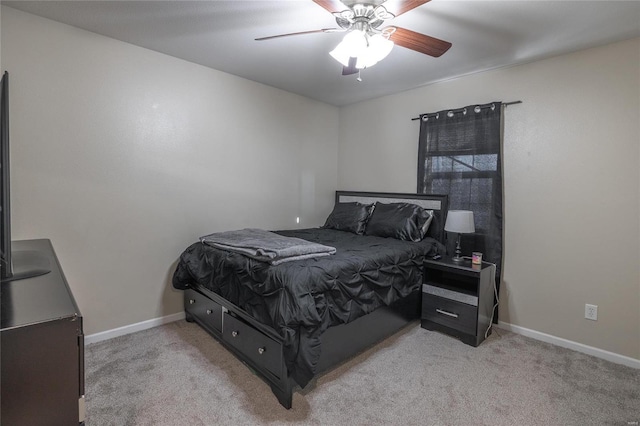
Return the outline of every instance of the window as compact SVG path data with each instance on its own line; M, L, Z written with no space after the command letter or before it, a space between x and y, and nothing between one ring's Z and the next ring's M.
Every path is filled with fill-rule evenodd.
M443 194L449 194L451 208L470 210L474 211L474 216L476 228L479 232L485 233L490 227L489 213L492 209L493 201L493 181L496 177L499 154L458 155L428 155L425 159L425 169L430 171L424 182L430 189L424 192Z

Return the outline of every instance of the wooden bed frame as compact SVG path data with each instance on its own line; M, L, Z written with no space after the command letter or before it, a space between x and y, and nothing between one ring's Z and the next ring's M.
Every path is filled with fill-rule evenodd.
M185 313L187 322L196 322L238 358L256 372L258 376L267 382L280 403L288 410L292 405L292 395L295 385L294 381L290 378L285 364L283 352L283 340L275 330L256 320L242 309L213 292L199 285L194 285L184 292ZM392 335L420 316L420 289L388 306L382 307L349 323L331 327L321 335L322 353L317 366L318 375L328 370ZM444 243L444 224L448 208L448 195L392 193L358 192L336 191L336 203L356 201L366 203L378 201L383 203L406 202L417 204L434 211L434 218L430 226L429 235Z

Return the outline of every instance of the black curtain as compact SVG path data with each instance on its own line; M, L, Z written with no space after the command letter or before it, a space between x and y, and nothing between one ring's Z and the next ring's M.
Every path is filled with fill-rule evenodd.
M420 128L418 162L418 193L448 194L450 202L449 209L473 210L474 214L476 233L462 235L462 248L464 256L470 256L472 251L479 251L483 253L483 259L496 264L496 285L500 282L502 258L502 162L501 154L502 112L501 101L488 104L470 106L453 110L445 110L420 116ZM450 237L446 243L450 254L455 239Z

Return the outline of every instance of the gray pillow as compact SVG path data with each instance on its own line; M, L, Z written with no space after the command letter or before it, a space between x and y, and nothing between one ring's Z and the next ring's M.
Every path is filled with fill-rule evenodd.
M395 238L397 239L417 242L423 239L433 218L433 211L429 211L415 204L403 203L376 203L374 211L366 226L366 235Z
M324 228L346 231L360 235L364 234L367 222L369 219L374 208L374 204L363 204L355 202L348 203L336 203L335 207L327 219Z

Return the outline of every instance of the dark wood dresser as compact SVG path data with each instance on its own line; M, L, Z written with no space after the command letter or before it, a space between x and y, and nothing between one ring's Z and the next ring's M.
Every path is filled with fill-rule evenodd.
M35 251L47 258L51 272L41 276L1 283L1 306L0 358L1 368L1 400L0 423L4 425L63 425L84 424L84 339L81 315L61 268L50 241L43 239L39 240L13 241L12 246L13 252L24 250Z

